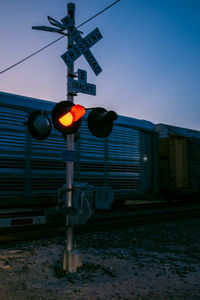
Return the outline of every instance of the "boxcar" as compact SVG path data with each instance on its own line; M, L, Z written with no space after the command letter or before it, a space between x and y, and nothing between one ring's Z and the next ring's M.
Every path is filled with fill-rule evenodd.
M0 92L0 193L0 207L39 206L51 206L56 204L58 190L65 182L65 162L62 161L62 151L66 149L66 142L61 134L53 129L49 137L45 140L40 141L32 138L29 133L26 125L26 121L30 112L38 109L47 111L50 115L55 103L47 101L11 94ZM83 119L81 127L79 139L75 144L75 158L74 175L75 181L82 182L86 182L95 186L108 186L112 188L115 196L115 201L124 201L144 197L157 191L157 144L158 140L155 131L155 126L150 122L121 116L115 121L113 130L109 137L102 139L94 137L90 132L87 126L87 114Z
M160 188L161 192L171 198L175 197L176 198L181 197L187 199L190 194L191 198L195 198L196 197L200 199L200 132L195 130L177 127L164 124L159 124L155 126L159 136L159 160L160 170L159 174L160 182Z

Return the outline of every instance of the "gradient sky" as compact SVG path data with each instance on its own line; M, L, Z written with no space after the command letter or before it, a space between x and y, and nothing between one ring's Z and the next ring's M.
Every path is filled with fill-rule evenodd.
M200 82L200 0L121 0L120 2L79 29L84 32L83 37L98 27L104 38L90 49L104 71L96 77L83 56L75 61L75 71L79 68L86 70L88 75L88 82L97 85L97 96L84 95L80 93L74 101L87 107L102 106L106 108L115 110L118 114L148 120L154 123L165 123L200 130ZM31 26L40 25L52 26L48 23L47 15L59 20L67 14L67 2L74 2L76 6L76 22L77 26L115 1L113 0L76 0L72 1L58 0L0 0L0 35L1 39L0 54L0 71L15 63L59 37L59 34L32 30ZM64 37L54 45L14 68L0 75L0 90L6 92L58 102L66 98L66 66L60 57L66 50L67 41Z

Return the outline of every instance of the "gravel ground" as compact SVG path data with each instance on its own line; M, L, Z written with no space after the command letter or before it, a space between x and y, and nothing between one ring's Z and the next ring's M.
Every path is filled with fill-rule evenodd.
M130 229L113 229L109 232L91 233L76 236L76 246L83 255L83 268L76 273L64 277L62 271L63 237L49 238L24 242L7 243L0 246L0 290L1 300L46 299L74 299L81 300L126 299L141 300L152 299L156 300L163 299L200 300L200 219L196 218L192 220L178 221L148 225L135 225Z

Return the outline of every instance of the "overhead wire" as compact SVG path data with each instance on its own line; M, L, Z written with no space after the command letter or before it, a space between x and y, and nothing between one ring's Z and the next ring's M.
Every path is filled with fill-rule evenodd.
M84 22L82 23L78 26L76 27L78 28L84 25L88 22L90 21L105 11L110 8L118 2L121 0L118 0L114 2L108 6L104 9L102 10L98 13Z
M9 70L25 61L37 54L50 46L58 41L64 37L64 36L61 37L55 40L47 45L43 47L37 51L33 53L21 60L7 68L1 71L0 74L1 74Z
M34 52L28 56L14 64L1 71L0 70L0 75L11 69L25 61L39 53L44 50L50 46L54 44L63 38L65 37L63 36L62 36L48 44L35 52ZM87 23L104 12L108 9L110 8L118 2L121 0L117 0L102 10L98 13L88 19L76 27L77 28L79 28Z

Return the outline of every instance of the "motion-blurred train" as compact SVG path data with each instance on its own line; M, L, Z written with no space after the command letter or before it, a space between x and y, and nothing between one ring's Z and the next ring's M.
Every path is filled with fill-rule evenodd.
M193 130L161 124L156 125L148 121L121 116L116 120L111 134L106 138L101 139L94 136L89 131L86 120L87 113L83 118L79 137L75 145L74 181L79 182L86 182L95 187L111 187L114 193L114 200L113 205L117 203L128 203L135 199L151 201L155 199L172 199L184 198L189 201L193 197L200 198L200 132ZM66 165L62 158L62 151L66 149L66 142L61 133L53 129L48 139L39 141L31 137L26 124L30 112L40 109L46 111L50 114L56 103L17 95L0 92L0 208L23 207L44 207L56 205L60 187L65 183ZM105 197L102 201L107 206Z

